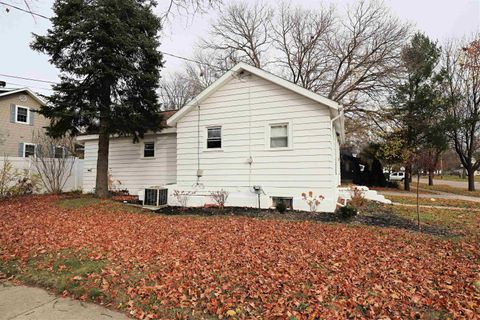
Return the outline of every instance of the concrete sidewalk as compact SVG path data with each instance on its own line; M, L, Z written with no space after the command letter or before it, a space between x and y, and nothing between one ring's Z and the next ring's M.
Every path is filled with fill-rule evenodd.
M97 305L67 298L57 297L41 289L37 288L22 286L15 286L8 283L0 283L0 320L98 320L125 320L129 319L126 315L105 308Z

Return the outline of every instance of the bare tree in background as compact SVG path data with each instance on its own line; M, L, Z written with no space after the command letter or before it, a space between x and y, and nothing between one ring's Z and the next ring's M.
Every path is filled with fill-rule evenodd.
M210 39L203 41L202 48L215 50L217 59L228 60L235 64L242 61L259 68L264 67L267 62L266 56L271 40L269 36L271 21L273 14L271 8L260 2L250 5L245 2L238 2L225 7L220 16L211 28Z
M379 96L384 96L384 90L391 87L399 74L400 52L408 39L410 27L391 14L389 10L382 4L378 2L359 1L355 6L348 8L345 18L338 21L335 27L335 31L329 40L328 47L331 56L332 72L328 77L329 86L325 88L318 88L318 92L325 94L329 98L344 105L346 113L357 113L365 111L365 101L374 100Z
M316 10L306 9L299 7L294 8L288 3L281 3L279 7L278 14L273 24L273 42L275 47L280 53L277 63L285 69L288 77L292 82L310 90L317 91L319 87L324 88L327 84L327 74L332 71L331 59L328 51L327 42L333 31L334 21L333 8L326 9L322 8Z
M196 63L190 62L185 65L186 73L192 86L194 86L193 91L197 93L197 94L209 86L236 64L230 60L221 59L220 57L215 58L216 53L215 50L209 49L205 49L203 50L197 50L193 60L197 61Z
M196 94L193 89L194 88L187 74L176 72L170 76L162 79L160 83L160 97L163 102L162 107L163 110L175 110L179 109L188 103Z
M47 192L52 193L61 193L69 177L71 176L72 170L76 160L74 152L75 145L72 137L66 137L55 139L48 136L43 133L35 133L33 139L33 141L36 145L35 157L31 157L33 165L35 168Z
M475 191L475 181L474 177L475 171L480 168L480 34L476 34L473 41L467 41L455 44L451 43L446 46L444 56L444 68L446 75L445 91L447 104L446 108L449 125L448 133L457 154L468 175L468 191Z
M206 9L216 7L222 4L222 0L170 0L167 9L164 13L162 17L163 21L169 21L170 17L176 14L192 15L193 16L198 13L205 13Z
M360 135L381 123L382 116L380 111L387 102L388 93L403 75L400 66L400 52L410 36L410 25L398 20L382 2L364 0L351 6L344 12L334 7L323 7L308 9L286 3L280 3L276 11L265 5L249 5L244 2L237 2L226 7L223 14L212 25L210 38L203 41L202 49L207 50L208 63L203 65L204 69L215 70L208 65L214 61L226 63L227 70L240 61L262 68L281 76L303 87L323 95L343 105L345 109L347 120L362 124L364 129L354 126Z

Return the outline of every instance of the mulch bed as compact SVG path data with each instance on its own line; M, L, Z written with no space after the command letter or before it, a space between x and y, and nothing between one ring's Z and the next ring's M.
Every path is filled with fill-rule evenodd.
M417 223L409 219L401 217L394 213L391 206L379 204L380 203L369 202L366 207L362 208L357 216L346 220L335 213L296 211L290 210L284 213L280 213L272 209L256 209L245 207L227 207L223 208L215 207L189 207L185 208L174 206L169 206L158 209L155 212L168 215L188 215L211 216L242 216L255 218L268 219L302 220L324 222L363 225L392 228L397 228L439 236L456 236L451 231L444 227L435 225L422 225L419 231Z

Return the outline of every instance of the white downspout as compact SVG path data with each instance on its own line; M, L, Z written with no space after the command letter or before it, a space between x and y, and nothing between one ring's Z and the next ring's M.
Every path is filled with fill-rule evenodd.
M336 177L340 177L340 173L339 172L340 168L338 168L337 157L336 141L337 137L335 133L334 122L341 118L344 114L344 111L342 106L341 108L340 106L338 115L331 119L331 132L332 138L331 142L333 154L333 159L335 170L335 180L337 181L333 181L333 185L332 186L335 191L335 203L337 203L338 194L338 190L337 187L340 183L341 180Z

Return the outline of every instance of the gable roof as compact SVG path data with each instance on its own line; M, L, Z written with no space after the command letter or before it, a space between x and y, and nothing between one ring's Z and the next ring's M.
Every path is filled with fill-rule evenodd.
M182 108L166 122L169 126L173 126L194 107L199 105L204 101L233 77L242 71L245 71L271 82L294 92L317 102L330 108L331 112L330 113L332 118L333 118L341 114L341 105L336 102L297 85L263 70L242 62L236 65L199 94L199 95Z
M31 96L32 98L40 104L42 105L46 105L46 102L38 95L29 89L27 88L22 88L18 89L14 89L10 90L6 89L4 89L9 91L0 90L0 98L6 96L23 92L25 92Z

